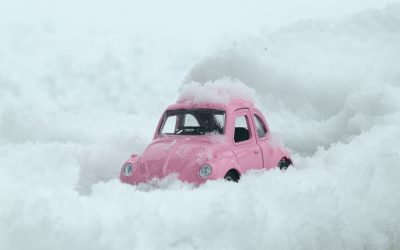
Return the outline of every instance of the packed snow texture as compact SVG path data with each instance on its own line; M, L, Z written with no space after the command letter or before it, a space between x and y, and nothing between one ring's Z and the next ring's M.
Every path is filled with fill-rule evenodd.
M221 78L214 81L209 81L204 83L192 82L186 84L182 87L180 95L177 102L179 103L194 104L216 104L227 105L238 101L244 103L254 104L256 98L256 94L254 90L243 83L237 80L228 78Z
M0 29L3 35L0 44L0 249L8 250L45 249L344 249L400 249L400 5L393 4L384 9L367 11L338 20L308 20L285 26L273 32L264 32L223 45L203 59L183 42L175 41L141 40L139 36L127 37L118 32L110 33L78 31L66 34L49 25L14 30ZM238 184L215 180L199 187L179 182L173 177L143 185L133 186L121 184L118 179L119 169L132 152L140 153L150 141L162 110L188 88L190 82L216 83L228 81L235 85L241 82L253 90L274 134L292 151L296 167L283 173L278 170L245 174Z

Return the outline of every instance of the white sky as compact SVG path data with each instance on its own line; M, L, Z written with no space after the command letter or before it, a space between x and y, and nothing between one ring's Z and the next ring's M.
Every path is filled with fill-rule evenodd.
M258 0L243 1L231 0L221 0L217 1L209 0L196 1L184 0L167 0L161 1L149 0L145 1L115 0L88 0L84 1L80 0L61 1L49 0L26 1L16 0L10 1L0 0L0 16L1 26L11 27L16 23L48 23L66 28L88 27L94 29L100 28L108 30L129 29L141 32L158 32L173 33L185 35L185 33L192 34L193 29L203 35L212 35L223 32L251 31L262 27L272 29L291 22L306 18L339 17L370 8L381 8L392 2L400 2L400 0L295 0L266 1Z

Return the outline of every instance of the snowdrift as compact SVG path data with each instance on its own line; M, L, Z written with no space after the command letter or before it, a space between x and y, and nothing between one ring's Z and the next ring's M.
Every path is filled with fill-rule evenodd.
M65 37L49 28L34 30L22 41L21 34L13 33L1 41L0 78L0 249L293 249L397 249L400 245L400 46L400 5L392 5L385 9L368 11L338 21L318 20L300 22L269 33L251 37L195 63L187 47L171 45L171 53L163 53L154 41L139 42L134 37L130 45L118 34L103 40L104 34L78 34L79 42L74 35ZM159 116L165 107L176 100L182 87L180 79L185 76L185 82L209 82L232 79L232 84L239 81L253 89L274 133L293 151L296 168L283 173L278 170L248 173L237 184L220 181L210 182L198 188L177 181L172 178L140 186L123 185L116 179L122 163L133 152L140 152L150 141ZM195 64L188 72L187 65L191 63Z
M248 103L252 105L254 104L256 97L255 91L247 86L242 82L233 79L227 78L223 78L215 81L209 81L205 83L193 82L186 84L181 88L181 92L179 97L176 103L190 103L194 104L209 103L224 105L227 105L236 101L240 101Z

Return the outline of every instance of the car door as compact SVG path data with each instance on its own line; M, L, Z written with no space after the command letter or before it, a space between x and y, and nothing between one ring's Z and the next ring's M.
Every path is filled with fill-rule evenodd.
M250 169L259 169L263 168L263 162L262 153L260 147L257 143L254 130L252 124L251 117L250 113L248 109L241 109L234 112L234 136L233 141L234 147L233 151L236 156L242 171L244 172Z
M252 115L255 131L256 129L255 135L256 133L257 142L261 149L263 158L264 166L264 168L269 169L273 167L274 167L271 157L274 153L274 150L269 140L270 140L270 135L268 127L262 115L259 111L254 111Z

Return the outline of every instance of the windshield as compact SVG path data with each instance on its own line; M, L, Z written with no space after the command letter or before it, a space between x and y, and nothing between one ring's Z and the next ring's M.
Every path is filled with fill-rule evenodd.
M224 134L225 118L225 112L216 110L198 109L192 110L181 110L167 111L164 117L162 124L160 128L160 134L173 135L195 135L218 134Z

